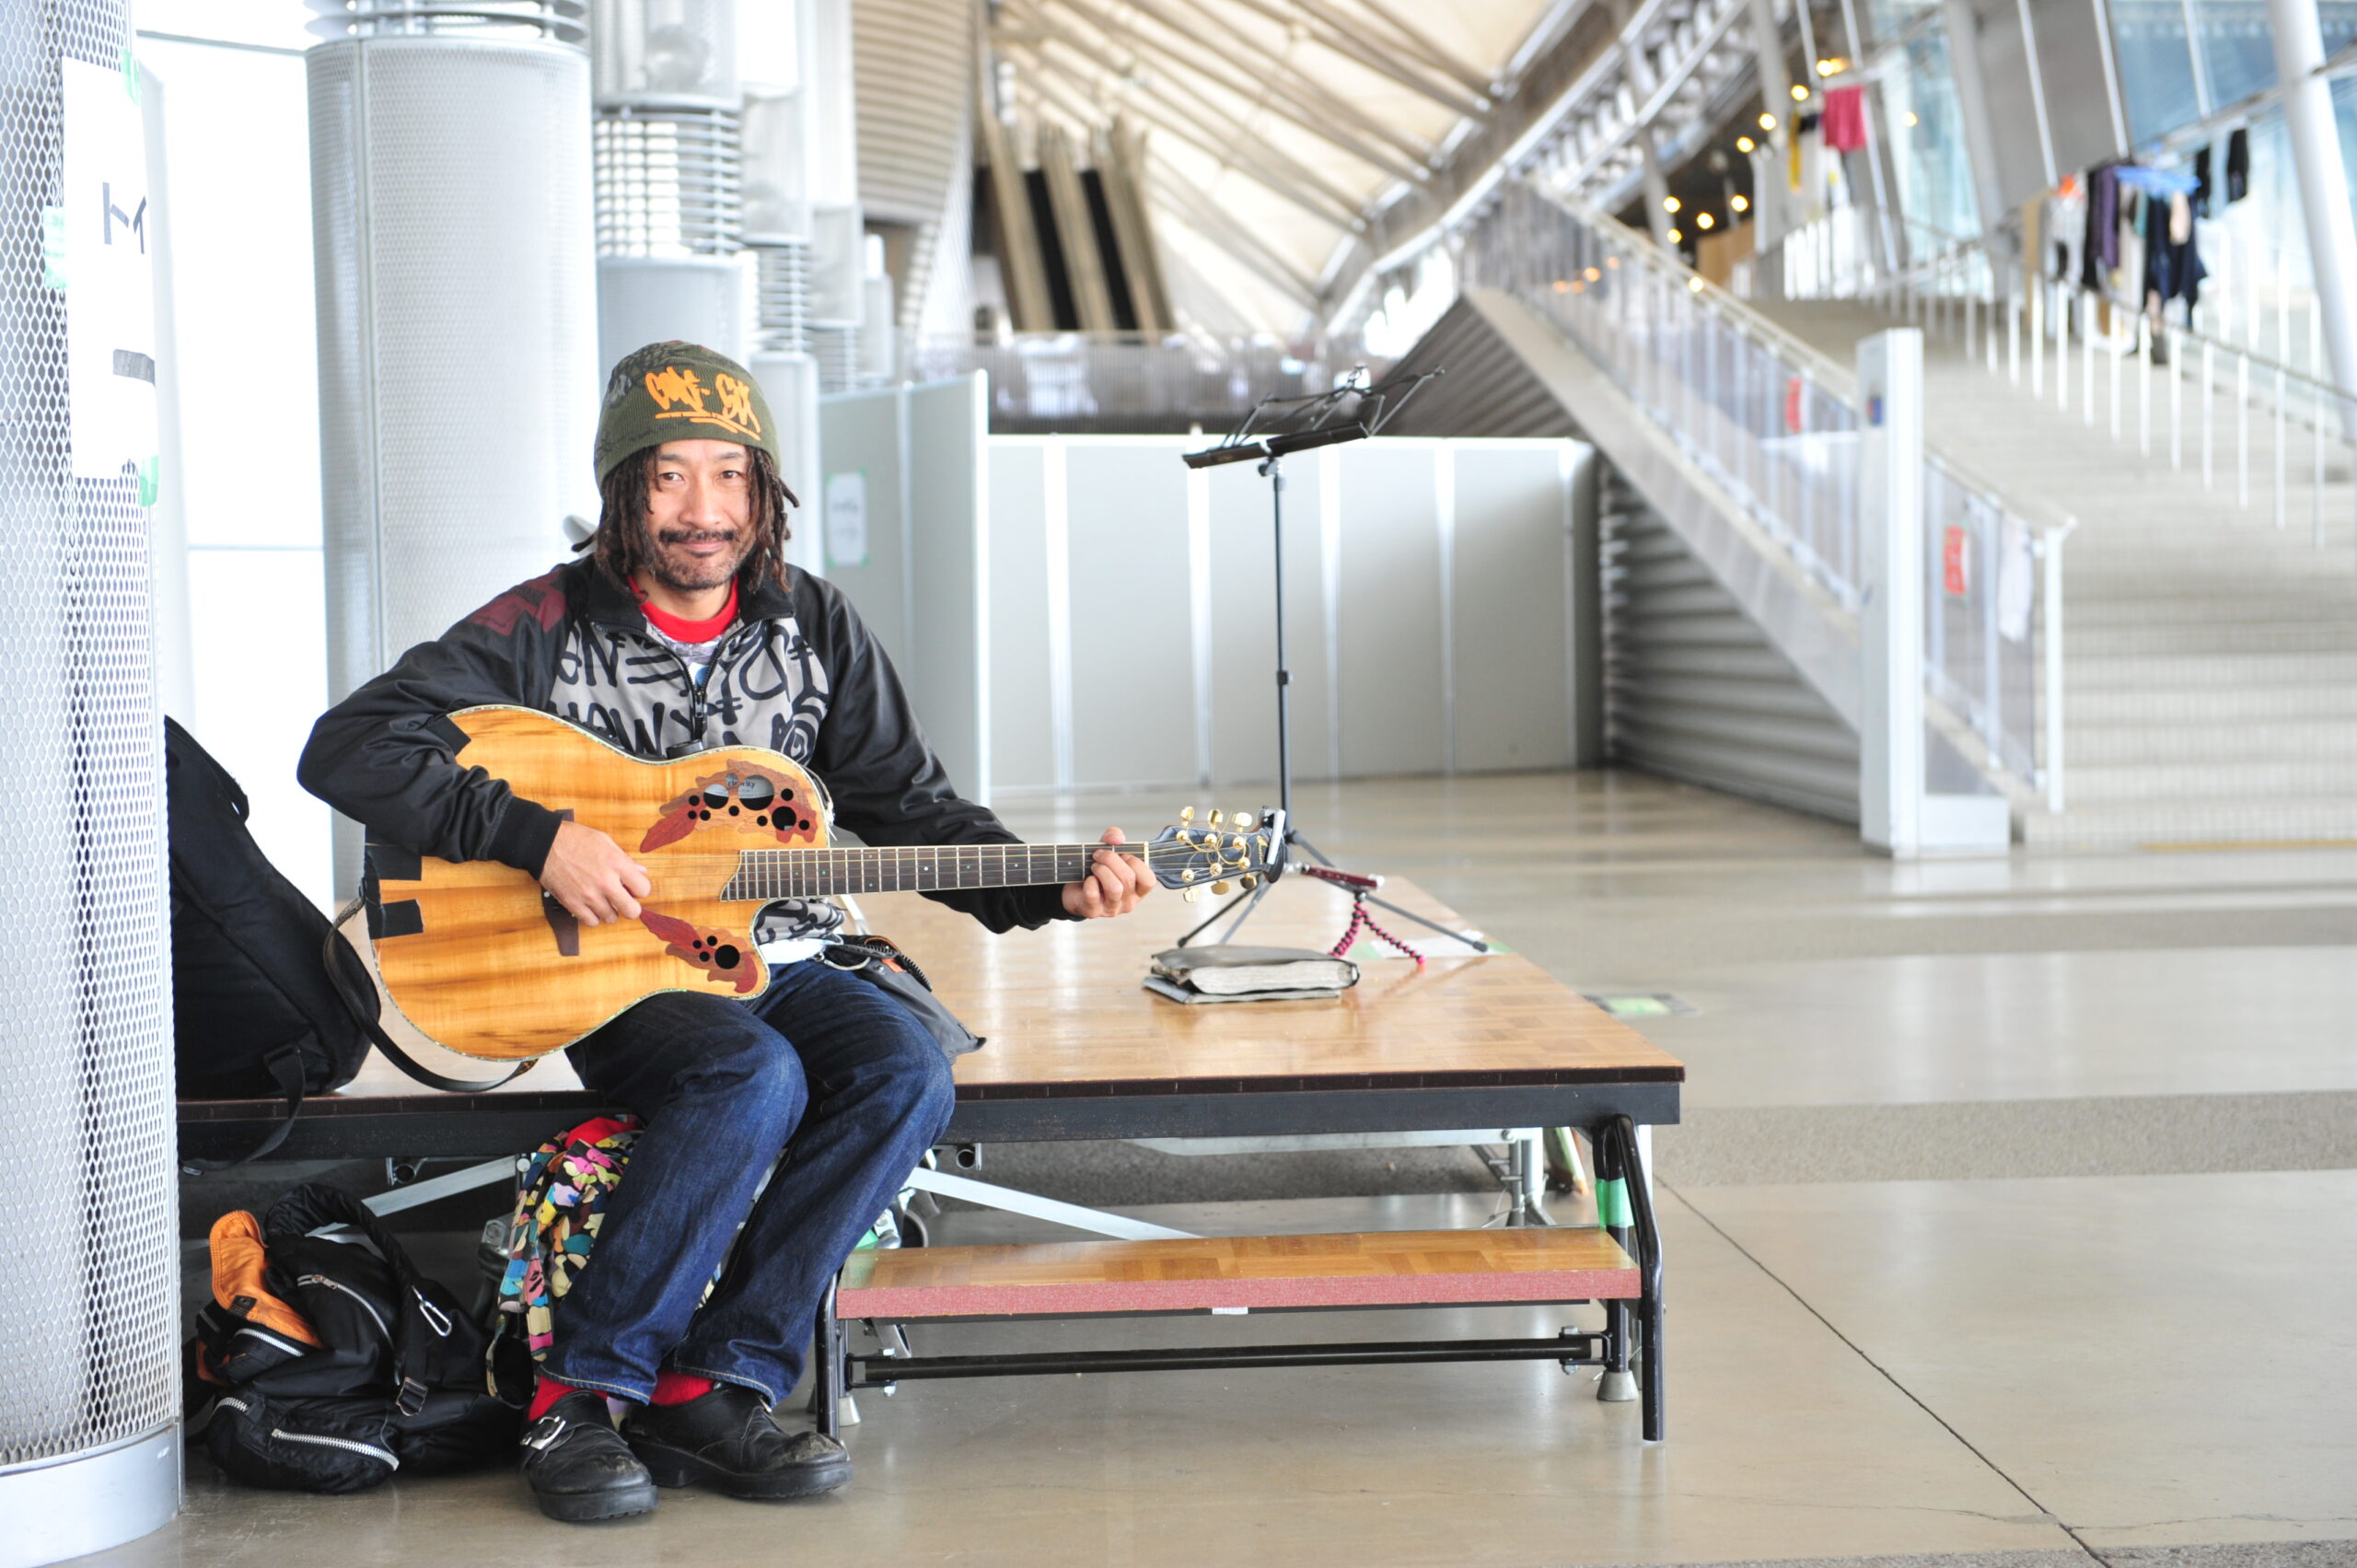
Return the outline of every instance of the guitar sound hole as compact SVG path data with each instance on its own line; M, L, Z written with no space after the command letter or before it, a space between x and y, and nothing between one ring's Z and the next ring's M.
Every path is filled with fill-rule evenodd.
M749 777L744 780L737 792L737 798L746 809L758 812L766 810L774 797L775 790L770 780L758 777Z
M735 969L741 954L734 945L722 945L712 958L716 966L724 970Z
M715 809L727 806L729 797L726 787L714 787L705 789L702 795L702 799L706 807Z

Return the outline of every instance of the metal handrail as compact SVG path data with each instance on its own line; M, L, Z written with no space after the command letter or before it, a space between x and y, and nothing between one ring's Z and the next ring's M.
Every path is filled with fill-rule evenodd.
M1623 238L1641 263L1670 275L1710 300L1715 313L1738 331L1834 386L1848 386L1854 382L1854 370L1786 331L1745 302L1685 264L1675 252L1665 250L1615 218L1542 190L1538 193L1569 215ZM2006 488L1966 461L1926 443L1925 461L1962 484L2000 498L2006 509L2043 534L2064 534L2077 527L2077 519L2069 512L2037 499L2025 501L2011 495ZM1854 397L1841 399L1854 410Z
M1607 215L1522 181L1468 239L1469 273L1520 296L1600 367L1646 417L1763 527L1774 549L1852 611L1863 602L1856 435L1863 424L1851 372ZM1930 607L1923 668L1929 714L1951 738L1982 753L1987 769L2020 801L2040 796L2050 810L2061 809L2061 546L2075 522L2058 507L2017 502L1953 457L1928 453L1922 468L1927 549L1950 586Z

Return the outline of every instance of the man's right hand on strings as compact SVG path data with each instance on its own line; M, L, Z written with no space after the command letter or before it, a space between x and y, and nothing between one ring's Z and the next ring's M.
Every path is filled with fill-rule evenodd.
M568 819L561 824L539 877L543 888L585 925L637 919L640 913L639 900L651 895L652 884L648 875L604 831Z

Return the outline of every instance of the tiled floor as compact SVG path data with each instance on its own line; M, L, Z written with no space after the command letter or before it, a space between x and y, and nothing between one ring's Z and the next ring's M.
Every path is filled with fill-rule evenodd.
M510 1474L400 1483L349 1500L231 1493L192 1462L188 1516L107 1564L483 1562L1069 1564L1568 1564L1876 1561L2003 1567L2357 1563L2357 1169L2348 1133L2357 1086L2357 850L2058 857L1898 867L1862 856L1842 830L1629 775L1555 775L1308 789L1299 803L1312 832L1340 859L1414 877L1580 989L1672 990L1699 1009L1645 1028L1691 1063L1690 1125L1660 1133L1670 1306L1668 1444L1640 1446L1634 1413L1549 1365L1218 1372L916 1385L864 1402L852 1491L816 1504L765 1507L678 1493L651 1518L586 1530L542 1523ZM1142 1212L1200 1231L1356 1229L1479 1222L1488 1199L1465 1193L1167 1205ZM940 1330L924 1348L1298 1334L1299 1322L1260 1318ZM1567 1314L1520 1310L1323 1318L1334 1333L1547 1332ZM1176 796L1006 804L1025 832L1159 822ZM1006 1239L1026 1223L970 1211L945 1215L938 1240ZM2286 1149L2316 1168L2272 1169L2266 1155Z

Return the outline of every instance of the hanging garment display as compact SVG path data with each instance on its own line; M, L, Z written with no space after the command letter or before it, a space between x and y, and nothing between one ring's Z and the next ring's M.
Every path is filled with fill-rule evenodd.
M2249 168L2248 134L2247 127L2235 130L2229 136L2225 162L2225 200L2230 204L2243 200L2248 192Z
M2105 164L2089 170L2079 281L2082 286L2093 292L2102 292L2107 273L2118 265L2119 183L2116 165Z
M1821 124L1825 146L1830 151L1846 152L1864 150L1867 144L1865 90L1862 86L1827 88Z
M2144 192L2124 181L2119 200L2119 220L2116 246L2117 264L2107 273L2105 295L2134 310L2142 307L2146 272L2145 215L2149 202Z
M2030 250L2043 276L2066 281L2079 277L2086 225L2085 186L2074 176L2066 176L2060 188L2030 204L2043 209L2042 219L2036 232L2043 238L2044 250Z
M2147 226L2144 238L2145 266L2143 280L2146 306L2155 312L2171 298L2184 298L2189 311L2199 304L2200 285L2207 274L2198 249L2189 195L2178 192L2164 202L2156 198L2147 203Z
M2193 212L2205 219L2212 214L2212 146L2205 145L2195 153L2192 163L2193 176L2196 182L2196 190L2193 199Z

